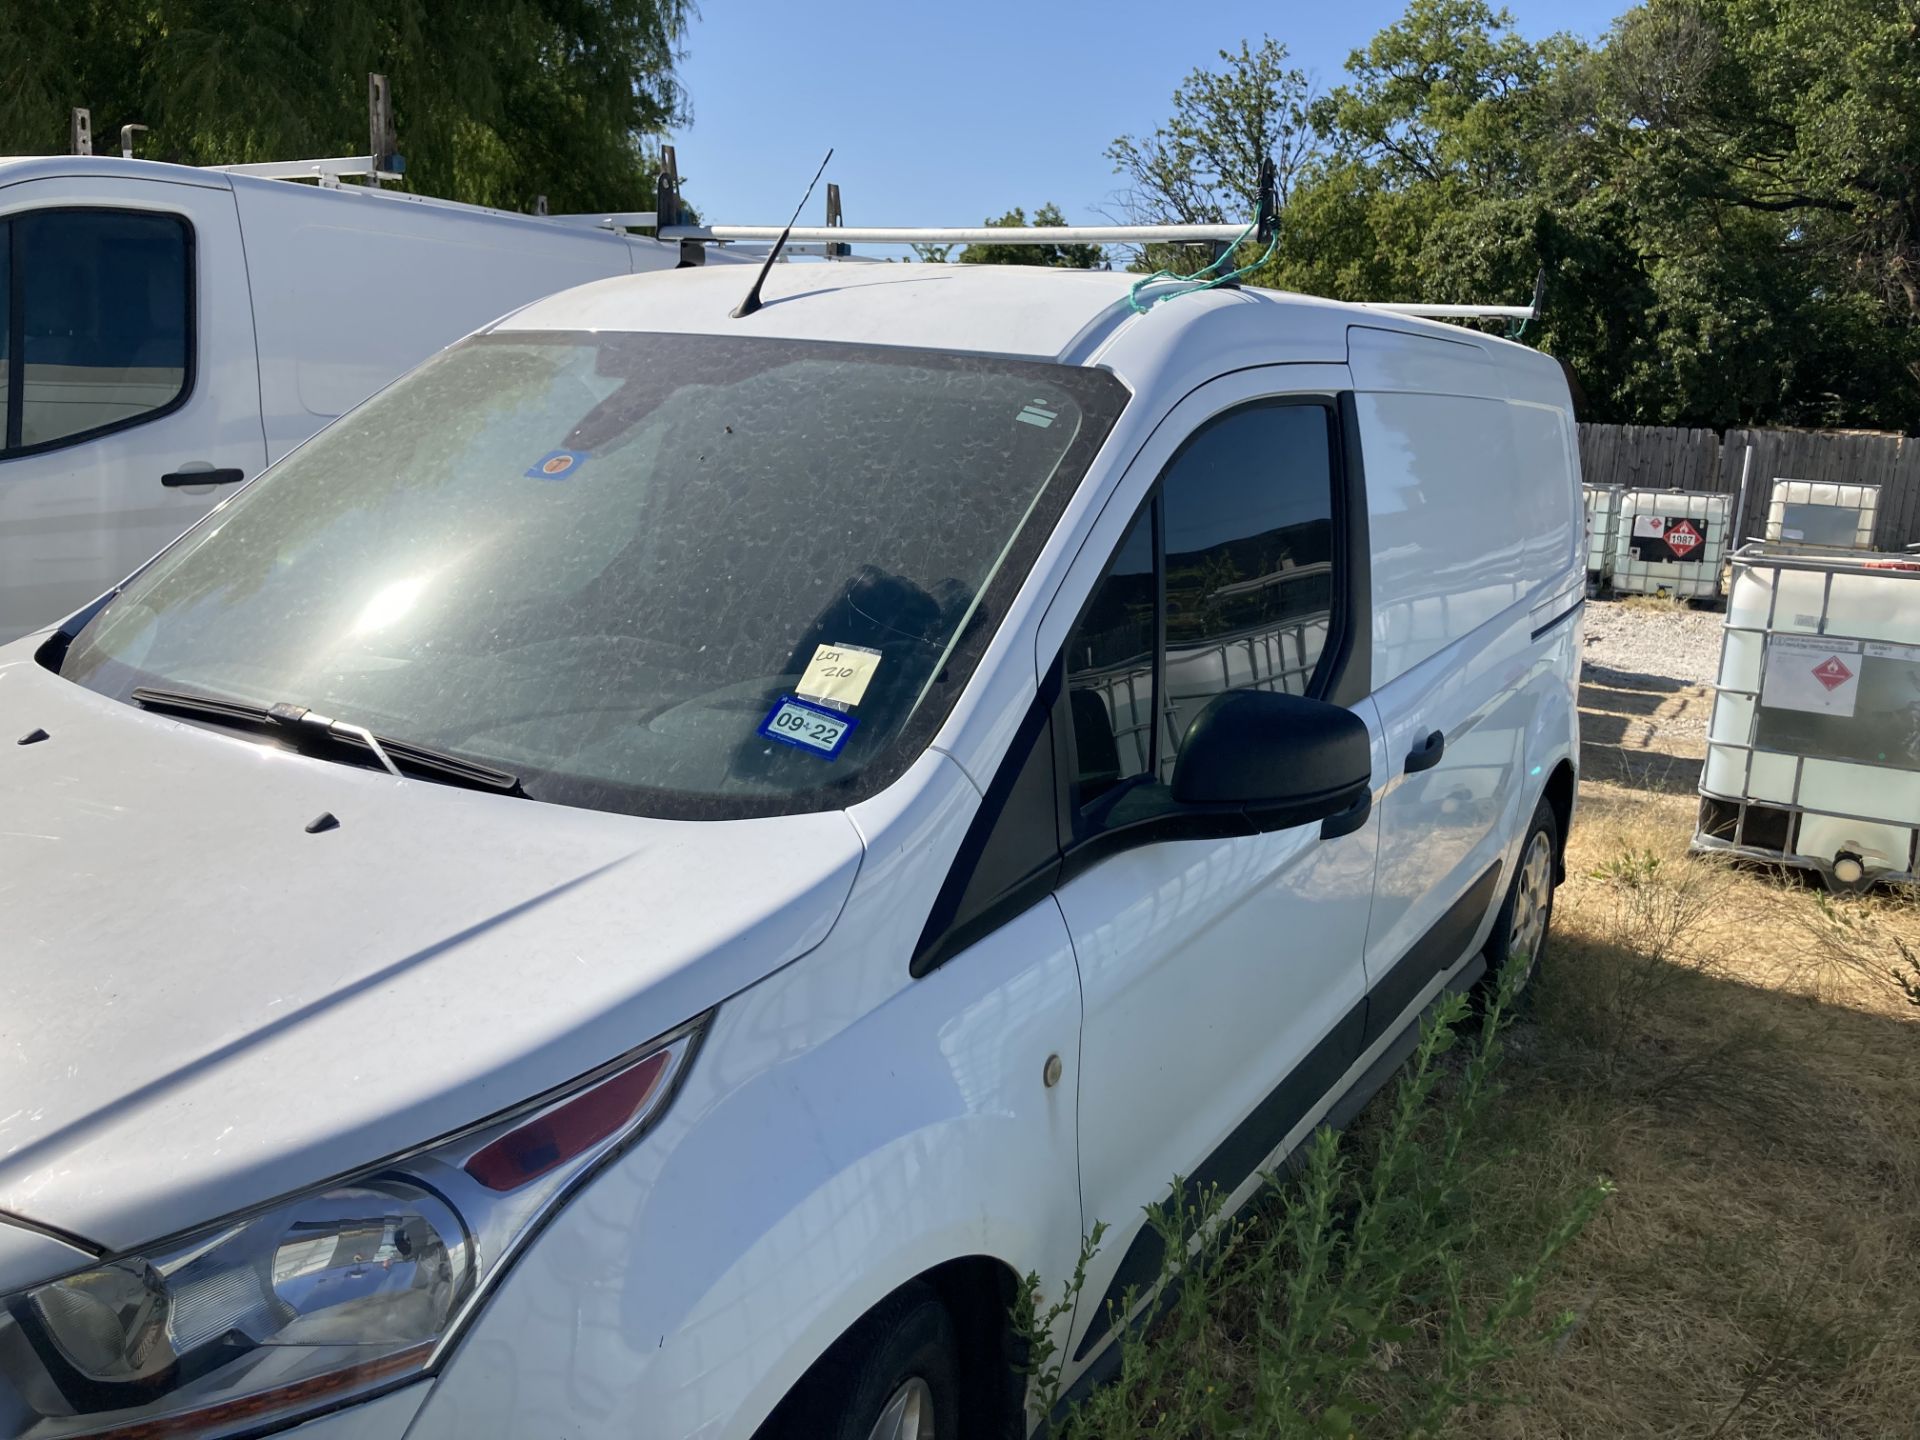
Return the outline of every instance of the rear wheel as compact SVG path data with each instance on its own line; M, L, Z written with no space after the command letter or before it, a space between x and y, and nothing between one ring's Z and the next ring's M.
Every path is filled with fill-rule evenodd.
M824 1356L791 1392L758 1434L761 1440L958 1440L959 1390L953 1322L934 1289L917 1281L894 1294L868 1314Z
M1559 837L1557 815L1544 797L1532 817L1508 893L1486 944L1487 974L1480 987L1484 999L1497 992L1503 972L1516 968L1516 996L1530 984L1538 970L1552 916Z

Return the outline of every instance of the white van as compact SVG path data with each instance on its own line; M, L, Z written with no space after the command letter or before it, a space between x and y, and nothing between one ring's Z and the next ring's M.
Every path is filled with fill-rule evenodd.
M531 217L350 186L330 189L177 165L89 156L0 160L0 641L80 608L200 518L221 496L437 349L525 302L589 280L677 265L680 246Z
M761 310L733 318L748 276L710 269L599 282L537 303L453 347L301 447L97 605L0 653L0 1427L9 1436L250 1434L300 1421L303 1440L986 1436L1027 1430L1009 1320L1018 1275L1059 1297L1095 1222L1112 1227L1058 1336L1070 1384L1091 1384L1115 1354L1119 1299L1159 1269L1144 1211L1181 1175L1244 1202L1278 1161L1385 1081L1438 996L1540 955L1575 797L1582 507L1568 390L1557 364L1521 346L1372 309L1248 289L1176 295L1135 313L1126 276L1019 267L776 267Z

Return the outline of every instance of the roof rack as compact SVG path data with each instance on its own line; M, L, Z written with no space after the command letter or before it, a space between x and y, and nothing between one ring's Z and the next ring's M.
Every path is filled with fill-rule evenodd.
M794 226L789 234L792 240L831 244L1031 244L1036 245L1230 242L1244 233L1245 225L1190 225L1013 227L983 226L966 227ZM698 241L777 241L785 227L746 225L668 225L660 228L662 238Z
M368 77L369 151L368 155L282 162L263 162L203 167L225 173L284 180L314 180L324 188L337 188L342 177L364 177L367 189L378 189L382 181L403 179L406 163L398 151L390 85L385 75L371 72Z
M1227 223L1066 226L849 226L844 223L839 185L828 183L825 226L691 224L681 198L675 148L663 145L654 210L547 213L543 194L529 218L564 226L604 229L618 233L636 229L652 230L660 241L681 244L684 264L700 264L697 251L710 244L739 245L751 254L787 235L783 256L808 256L840 261L873 259L852 254L852 245L1097 245L1198 244L1212 246L1216 262L1251 230L1262 245L1271 239L1278 219L1270 160L1262 165L1259 212L1252 225ZM363 156L208 166L210 170L259 178L314 182L338 190L342 178L363 177L367 183L353 189L378 193L380 181L404 178L404 158L396 153L390 92L385 75L369 74L370 154ZM1545 281L1544 267L1538 274L1531 303L1526 306L1371 302L1369 308L1412 317L1443 319L1503 319L1523 323L1540 317ZM72 145L74 154L91 154L91 120L87 110L72 111ZM394 193L392 199L497 214L518 213L425 196ZM131 156L132 132L146 127L128 125L122 132L123 154Z
M404 160L395 154L385 158L390 164L381 164L373 155L276 162L256 162L200 167L218 172L272 179L295 180L314 180L324 188L339 188L340 179L348 177L366 177L372 181L401 179L404 174Z
M1478 318L1502 318L1524 322L1540 319L1545 293L1546 271L1544 266L1537 269L1532 297L1528 305L1518 306L1406 303L1396 302L1369 302L1369 308L1420 318L1449 319Z

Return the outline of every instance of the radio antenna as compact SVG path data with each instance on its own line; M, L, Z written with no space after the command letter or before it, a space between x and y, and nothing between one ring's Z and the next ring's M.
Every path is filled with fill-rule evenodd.
M771 268L779 257L793 228L832 156L833 151L830 147L795 211L768 255L745 298L731 313L732 318L746 318L762 307L761 290Z

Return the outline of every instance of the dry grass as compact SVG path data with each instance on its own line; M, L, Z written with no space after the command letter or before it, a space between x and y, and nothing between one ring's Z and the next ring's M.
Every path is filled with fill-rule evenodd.
M1459 1433L1505 1436L1920 1436L1920 1016L1892 978L1903 946L1920 948L1920 905L1899 896L1836 901L1797 883L1686 856L1693 804L1684 798L1589 784L1572 841L1550 956L1531 1020L1513 1034L1505 1077L1510 1092L1491 1143L1512 1153L1475 1198L1490 1248L1474 1265L1491 1287L1504 1267L1502 1232L1523 1245L1535 1217L1595 1172L1613 1180L1617 1195L1565 1256L1542 1301L1575 1312L1576 1326L1558 1346L1512 1356L1497 1376L1497 1389L1526 1402L1468 1414Z
M1614 601L1627 609L1667 613L1689 609L1689 601L1665 589L1651 594L1634 593L1617 595Z

